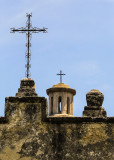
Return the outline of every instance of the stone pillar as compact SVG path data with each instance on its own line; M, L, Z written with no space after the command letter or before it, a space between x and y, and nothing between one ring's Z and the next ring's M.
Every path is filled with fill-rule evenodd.
M58 112L58 94L56 93L54 94L53 95L53 114L57 114Z
M48 110L49 114L50 115L51 115L51 111L52 113L51 108L51 101L52 93L50 93L49 100L49 112Z
M62 103L61 114L67 114L67 93L62 92Z
M106 112L102 106L104 98L104 95L98 90L94 89L92 90L86 94L87 107L86 105L83 112L83 117L98 117L96 118L101 117L106 117Z
M70 114L73 115L73 96L71 94L70 101Z

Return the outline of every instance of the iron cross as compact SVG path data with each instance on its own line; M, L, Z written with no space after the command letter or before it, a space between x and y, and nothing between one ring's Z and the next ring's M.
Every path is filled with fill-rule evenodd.
M56 74L60 76L60 83L62 83L62 76L67 74L62 73L62 71L61 69L59 74Z
M26 33L27 41L26 46L27 48L26 53L25 57L26 55L27 64L25 66L27 69L25 73L25 75L28 79L31 75L30 72L30 67L31 67L30 63L31 55L30 49L31 45L30 41L31 39L32 33L37 33L41 32L46 33L47 32L47 28L45 28L41 29L36 27L32 27L31 19L30 18L32 17L32 13L30 14L26 14L26 17L28 17L26 24L26 25L25 29L24 27L18 28L20 29L11 28L11 33L19 32L20 33Z

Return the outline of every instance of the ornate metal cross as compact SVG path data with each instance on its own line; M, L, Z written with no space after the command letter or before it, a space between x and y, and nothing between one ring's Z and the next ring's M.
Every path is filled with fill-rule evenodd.
M61 69L59 74L56 74L60 76L60 83L62 83L62 76L67 74L62 73L62 71Z
M25 66L27 69L25 73L25 75L27 78L31 76L30 71L30 67L31 67L30 63L31 55L30 49L31 45L30 41L31 39L32 33L37 33L41 32L46 33L47 32L46 28L41 29L36 27L32 27L31 19L30 19L32 16L32 14L27 14L26 17L28 17L26 24L26 25L25 29L24 27L18 28L20 29L11 28L11 33L19 32L20 33L26 33L27 41L26 46L27 48L26 55L25 55L27 60L27 64Z

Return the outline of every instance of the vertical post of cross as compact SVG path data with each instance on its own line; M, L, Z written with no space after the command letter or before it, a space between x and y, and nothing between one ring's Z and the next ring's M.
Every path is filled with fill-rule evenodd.
M30 38L31 34L30 31L29 31L31 26L30 17L32 17L32 14L27 14L28 19L27 23L28 22L27 24L28 32L26 33L28 38L28 40L27 44L28 42L27 47L27 56L26 54L27 58L27 67L26 65L27 69L26 74L27 78L30 77L30 69L29 68L31 67L29 63L30 63L30 59L31 55L30 50L31 43L30 42Z
M56 74L60 76L60 83L62 83L62 76L67 74L62 73L62 71L61 69L59 74Z

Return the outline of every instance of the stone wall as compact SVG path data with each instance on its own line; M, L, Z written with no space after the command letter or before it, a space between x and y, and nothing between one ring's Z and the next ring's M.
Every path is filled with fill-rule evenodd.
M107 118L102 118L80 117L47 117L47 103L45 98L35 97L29 98L31 97L25 98L10 97L6 99L6 118L0 118L0 160L43 160L103 160L107 160L105 159L114 160L113 150L114 152L114 144L113 140L114 134L114 118L109 117Z

